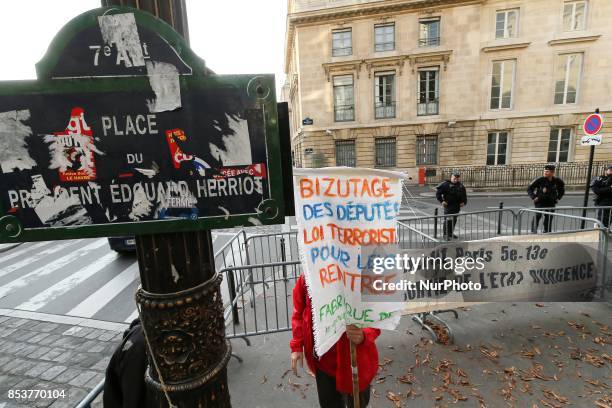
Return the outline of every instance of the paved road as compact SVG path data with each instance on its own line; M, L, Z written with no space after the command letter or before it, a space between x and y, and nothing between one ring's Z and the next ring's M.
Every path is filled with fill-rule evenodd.
M73 316L118 322L130 322L136 315L134 294L140 284L136 255L120 255L109 249L106 239L83 239L51 242L28 243L20 245L0 254L0 309L15 309L43 313ZM219 251L232 237L236 231L226 230L213 234L215 252ZM265 232L265 227L249 229L249 235ZM240 258L228 255L226 261L233 264L233 259Z

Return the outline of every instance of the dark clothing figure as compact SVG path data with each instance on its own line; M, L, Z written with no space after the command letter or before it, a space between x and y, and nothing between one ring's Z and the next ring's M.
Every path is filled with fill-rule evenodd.
M108 408L147 408L146 398L145 371L147 367L146 346L141 324L137 318L124 333L122 342L112 356L106 371L103 399L103 407Z
M594 202L596 206L605 207L612 206L612 174L597 177L593 179L590 186L595 196ZM612 213L610 209L598 209L598 219L603 223L606 228L610 227Z
M551 180L543 176L533 180L528 187L527 192L529 196L534 202L536 208L543 208L547 214L543 214L539 213L535 215L532 224L532 232L537 233L541 218L544 216L544 232L547 233L551 231L554 209L559 200L565 195L565 185L562 179L553 176Z
M353 397L351 394L339 393L336 388L336 379L320 370L316 370L316 383L319 402L321 408L354 408ZM370 385L368 385L365 391L360 391L360 407L367 407L370 399Z
M445 215L459 214L461 207L467 203L467 195L466 190L462 183L458 181L453 184L450 180L446 180L438 185L436 195L437 200L444 205L445 202L444 213ZM443 228L443 233L445 238L449 240L454 237L453 233L458 217L455 215L455 216L444 217Z

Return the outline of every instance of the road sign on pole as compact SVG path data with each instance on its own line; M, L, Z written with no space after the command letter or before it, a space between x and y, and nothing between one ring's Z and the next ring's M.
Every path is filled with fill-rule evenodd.
M593 113L588 116L584 122L583 127L584 136L581 139L581 145L586 146L586 145L595 146L601 144L602 138L599 134L603 126L603 117L597 113Z
M37 66L38 80L0 82L0 138L4 142L0 154L0 242L13 242L186 231L284 222L282 178L277 108L273 75L209 75L203 61L192 52L182 37L160 20L147 13L115 7L87 12L67 24L54 39L45 57Z
M581 145L585 146L586 145L590 146L588 168L584 196L582 217L586 218L586 208L588 204L589 191L592 175L592 171L595 152L595 146L601 144L601 136L597 134L601 131L603 124L603 118L599 113L599 108L597 108L594 113L589 115L586 119L583 125L584 135L581 141ZM584 229L585 225L585 220L581 220L581 228Z

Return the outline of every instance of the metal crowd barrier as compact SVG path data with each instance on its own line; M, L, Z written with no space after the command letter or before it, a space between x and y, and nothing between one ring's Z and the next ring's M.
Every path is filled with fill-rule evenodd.
M302 267L297 239L297 231L250 235L246 229L240 229L215 255L216 268L224 277L221 290L224 301L224 316L226 323L226 336L231 339L241 338L250 345L249 336L276 333L291 330L291 316L293 308L292 291L296 281L302 272ZM401 249L431 248L444 240L444 223L451 222L456 217L454 232L461 240L476 240L533 233L531 227L532 220L539 214L552 216L552 226L550 234L578 231L598 231L603 270L601 286L602 290L601 297L605 296L605 288L611 286L605 270L606 261L605 257L609 249L609 233L601 221L593 217L601 207L557 207L553 213L541 209L503 208L449 215L439 215L398 219L397 237ZM452 340L453 335L451 327L437 315L441 313L451 313L458 319L457 310L440 310L412 315L412 319L436 339L437 335L429 320L444 327ZM88 407L102 389L102 382L81 403L78 407ZM582 216L583 209L591 217Z

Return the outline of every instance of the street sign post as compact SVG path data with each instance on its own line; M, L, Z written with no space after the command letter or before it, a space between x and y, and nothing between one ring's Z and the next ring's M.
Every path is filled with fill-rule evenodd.
M2 141L0 152L0 242L13 242L196 230L284 222L278 122L273 75L206 76L204 63L169 26L145 13L114 10L96 10L83 14L65 26L52 43L46 56L37 66L38 81L0 82L0 133Z
M187 34L184 0L158 0L152 3L129 0L102 0L105 7L82 14L64 26L37 67L38 81L0 82L0 243L124 235L136 235L141 285L136 295L149 364L143 379L147 384L147 407L184 406L231 407L226 368L232 349L225 332L219 275L215 269L210 228L281 223L284 219L281 145L289 152L287 140L281 144L273 75L215 76L192 51L183 37ZM287 113L285 108L282 128L287 132ZM123 6L129 4L158 16Z
M581 145L585 146L586 145L593 146L600 145L602 140L601 136L599 134L603 126L603 118L599 113L594 113L589 115L585 120L583 125L583 129L584 135L581 139Z
M583 127L583 131L585 134L581 139L581 146L590 146L589 160L583 205L584 209L581 217L586 218L586 208L588 205L589 192L592 175L592 170L595 150L595 146L600 145L602 140L601 136L598 134L601 130L603 126L603 118L599 113L599 109L596 109L595 113L589 115L585 120ZM581 223L581 228L584 228L585 224L585 220L583 219Z

